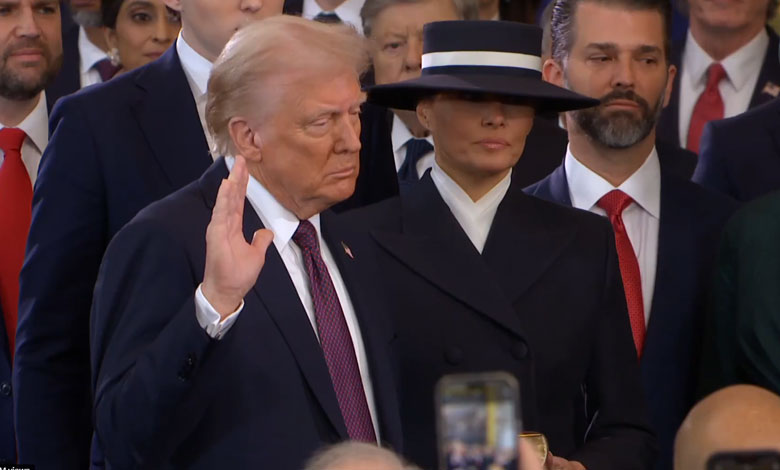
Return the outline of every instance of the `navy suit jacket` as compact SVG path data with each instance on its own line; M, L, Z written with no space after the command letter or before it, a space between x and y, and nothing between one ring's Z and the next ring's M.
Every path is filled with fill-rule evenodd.
M211 469L215 468L299 470L305 460L322 445L349 439L320 344L281 258L273 245L269 248L263 268L236 322L220 341L211 339L196 321L194 294L203 277L206 251L205 235L221 181L229 175L224 160L220 158L195 182L147 208L118 233L107 250L96 285L91 327L92 365L94 372L96 434L106 455L108 469L161 468ZM322 236L331 249L352 300L363 335L375 397L381 438L401 452L401 432L389 346L395 337L376 286L364 282L376 268L368 257L348 256L342 245L348 244L355 254L366 252L346 237L329 211L321 215ZM243 232L248 241L263 225L249 202L245 202Z
M9 350L7 332L4 321L0 321L0 462L16 463L16 447L13 417L13 404L11 390L12 390L11 383L12 357ZM3 311L0 306L0 318L3 318Z
M640 364L645 395L647 399L652 425L658 439L660 454L656 470L671 470L674 437L680 424L695 401L707 289L710 284L720 234L727 219L736 208L736 203L730 199L709 191L668 171L668 155L658 152L661 165L661 213L655 286L645 344ZM571 205L568 182L563 164L549 176L526 190L528 194L567 206Z
M780 100L774 100L744 114L720 121L708 123L702 135L699 162L692 180L704 186L728 195L740 201L746 202L780 189Z
M77 91L81 88L80 75L80 57L78 45L79 27L69 19L70 14L67 10L63 9L62 13L63 17L62 34L63 62L60 70L56 77L46 88L46 95L48 110L52 111L57 100L62 97L73 93Z
M406 455L423 468L437 468L434 386L444 374L502 370L515 375L521 388L523 428L546 433L553 453L583 462L588 469L649 469L656 451L646 420L637 362L634 355L612 232L607 222L589 214L528 197L514 181L497 210L482 255L474 248L427 174L418 183L412 184L397 197L344 215L353 218L353 225L366 227L384 287L388 290L386 304L392 312L398 337L395 347L399 356L400 406Z
M675 78L669 104L663 111L657 126L657 134L659 139L676 145L680 145L679 118L680 78L682 74L682 58L686 40L673 44L671 56L672 62L678 69ZM774 99L775 96L763 91L768 84L780 85L780 59L777 54L780 41L777 34L768 26L767 31L769 38L769 43L749 105L748 109L754 108Z
M174 46L157 61L107 82L90 87L63 99L56 105L50 120L51 139L43 155L33 197L33 214L25 261L20 278L20 302L14 374L16 424L20 462L35 464L39 468L87 468L92 430L88 330L93 288L104 251L114 234L142 208L197 179L212 162L191 91Z

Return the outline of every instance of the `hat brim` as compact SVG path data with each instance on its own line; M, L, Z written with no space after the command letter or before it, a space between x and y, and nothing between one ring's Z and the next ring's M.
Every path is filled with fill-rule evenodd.
M389 84L371 86L366 89L368 102L390 108L414 110L421 99L443 92L459 92L494 95L507 101L530 105L540 112L552 111L556 112L586 108L598 105L599 101L554 85L537 78L518 76L473 73L457 75L435 74L425 75L415 79Z

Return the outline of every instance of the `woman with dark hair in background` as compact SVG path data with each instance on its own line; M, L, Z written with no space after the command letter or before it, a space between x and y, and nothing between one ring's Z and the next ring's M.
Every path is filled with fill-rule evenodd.
M102 0L102 9L103 23L106 28L106 37L110 48L109 55L113 63L118 69L117 73L122 73L144 65L160 57L167 48L172 45L181 27L180 18L178 12L168 9L162 0Z

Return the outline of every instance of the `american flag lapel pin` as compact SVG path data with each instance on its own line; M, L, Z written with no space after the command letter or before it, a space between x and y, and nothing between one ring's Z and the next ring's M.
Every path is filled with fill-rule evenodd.
M341 245L344 250L345 253L349 258L354 259L354 256L350 248L342 241L341 240Z
M767 82L762 91L762 92L770 95L776 98L780 95L780 86L770 81L768 82Z

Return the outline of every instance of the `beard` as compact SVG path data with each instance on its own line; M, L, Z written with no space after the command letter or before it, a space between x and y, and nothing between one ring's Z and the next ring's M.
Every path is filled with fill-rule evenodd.
M32 99L50 84L57 75L64 57L60 53L56 58L52 58L51 51L39 40L24 40L4 50L0 59L0 96L6 99L22 101ZM16 50L30 47L38 48L43 51L46 67L36 78L32 79L9 66L8 61L10 57Z
M622 149L630 147L645 139L654 129L663 109L664 94L662 94L652 108L647 101L630 89L618 88L600 98L601 103L596 107L570 112L573 119L582 130L592 139L605 147L615 149ZM638 117L631 111L606 111L606 106L613 100L631 100L640 107L640 113Z
M94 28L103 26L102 15L100 11L94 11L80 10L78 11L72 11L71 15L74 22L80 26L86 28Z

